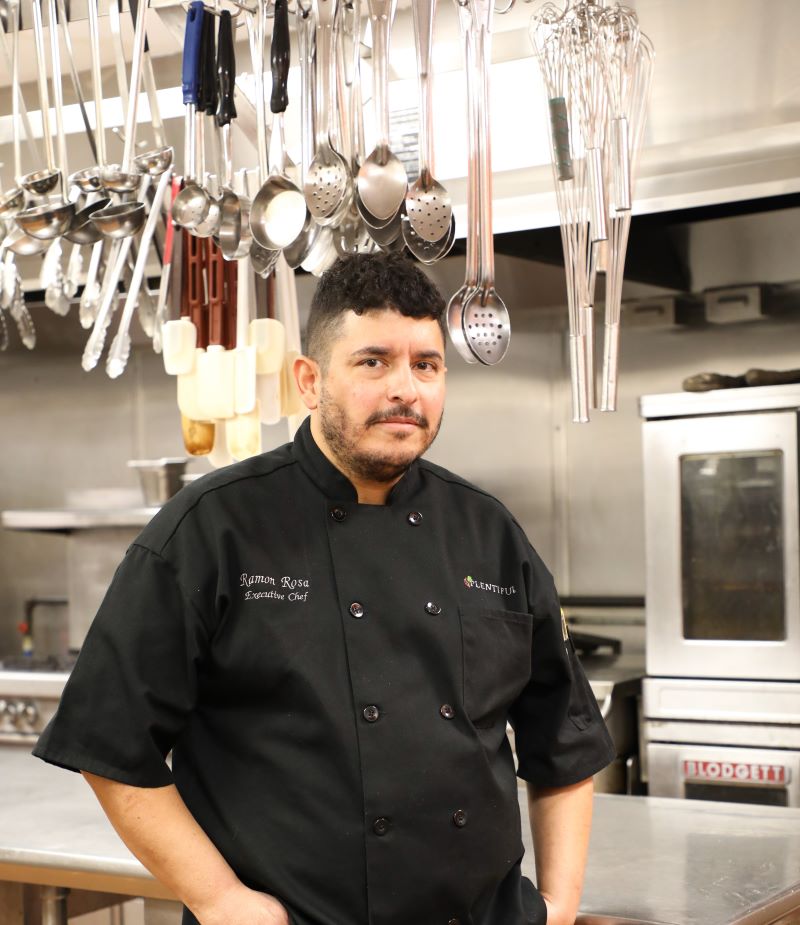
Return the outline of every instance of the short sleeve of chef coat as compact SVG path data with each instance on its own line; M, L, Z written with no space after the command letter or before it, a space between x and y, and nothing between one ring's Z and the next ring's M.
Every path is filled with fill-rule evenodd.
M37 757L70 770L82 770L134 786L157 787L172 784L172 774L165 761L195 702L198 666L208 637L208 627L179 584L173 565L151 550L134 543L119 566L90 629L61 698L58 711L41 736L33 752Z
M533 628L530 681L510 709L509 719L515 734L515 746L518 762L518 776L538 786L567 786L592 776L615 759L615 749L571 640L564 640L559 600L552 577L533 549L529 547L529 559L525 566L529 607L533 617Z

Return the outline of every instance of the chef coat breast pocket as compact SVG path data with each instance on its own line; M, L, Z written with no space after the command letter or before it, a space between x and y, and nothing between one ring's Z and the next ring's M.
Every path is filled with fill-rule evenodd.
M464 706L467 714L476 728L487 728L506 718L507 710L527 684L531 673L531 649L533 618L527 613L480 607L459 607L462 633L463 657Z

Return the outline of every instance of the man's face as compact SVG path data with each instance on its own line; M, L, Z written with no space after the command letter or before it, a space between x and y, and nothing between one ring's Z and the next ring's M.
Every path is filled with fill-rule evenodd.
M343 468L359 478L379 482L395 481L429 447L438 432L442 420L445 391L444 343L438 323L430 318L415 319L389 309L357 314L350 312L345 313L339 337L332 344L328 362L322 374L318 408L322 433L328 445Z

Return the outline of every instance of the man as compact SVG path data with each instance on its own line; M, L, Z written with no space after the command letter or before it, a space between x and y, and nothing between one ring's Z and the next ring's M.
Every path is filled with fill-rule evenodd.
M551 578L514 519L497 500L445 470L420 460L440 429L445 393L443 299L422 272L399 256L358 256L339 261L321 280L311 306L306 356L295 361L294 376L310 416L288 446L213 473L185 488L158 513L127 552L89 633L54 720L35 749L43 759L84 773L125 844L187 906L183 922L207 925L528 925L573 923L577 911L590 825L593 774L613 758L613 749L566 632ZM522 847L514 761L505 729L514 726L519 775L528 782L539 891L519 872Z

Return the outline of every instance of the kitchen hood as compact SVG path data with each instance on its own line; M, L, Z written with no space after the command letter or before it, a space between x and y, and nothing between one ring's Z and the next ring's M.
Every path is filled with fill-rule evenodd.
M705 285L694 266L703 264L692 238L697 221L780 209L779 228L786 228L800 201L800 60L790 37L800 34L800 4L793 0L629 0L655 49L655 70L634 202L634 221L625 277L677 290L696 291ZM528 34L531 16L542 0L517 0L509 13L495 16L492 76L492 153L494 172L494 224L499 252L546 262L562 262L546 120L546 97ZM454 3L443 0L438 4L434 53L434 130L436 145L436 175L452 195L459 237L465 235L467 153L462 49ZM151 27L151 51L168 140L182 151L183 109L179 87L180 59L185 13L179 0L151 0L153 18L161 28ZM392 37L390 102L393 112L402 114L412 136L417 96L411 1L400 0ZM239 122L234 137L236 166L256 165L254 117L244 78L238 89ZM88 162L88 150L71 88L65 81L66 120L71 164ZM88 39L84 0L71 0L71 35L79 61ZM5 188L11 186L11 116L0 117L0 157ZM299 157L299 120L291 105L286 120L290 156ZM21 36L21 59L29 69L34 56L24 49L32 37L28 29ZM244 68L250 57L241 36L236 53ZM0 112L11 112L7 87L0 94ZM289 96L298 92L296 74L290 75ZM365 70L369 70L369 47L362 47ZM24 89L30 102L36 98L30 82ZM723 279L720 286L750 280ZM23 84L36 76L23 73ZM101 15L109 0L100 0ZM783 278L798 278L795 270Z
M800 56L790 38L800 34L800 4L793 0L754 3L750 0L628 0L655 49L655 67L634 207L635 214L672 211L800 193ZM528 34L531 16L543 0L517 0L508 14L495 16L491 80L495 231L502 233L557 225L557 213L549 155L546 96ZM434 132L436 144L436 174L452 194L461 231L465 228L467 153L462 45L454 3L441 0L437 8L434 44ZM183 109L179 86L185 12L180 0L152 0L151 49L167 131L181 152ZM404 113L418 107L411 0L400 0L392 32L390 107ZM252 110L244 99L235 143L236 163L248 163L256 136ZM89 43L84 0L71 0L70 11L72 39L79 62ZM299 117L291 102L299 87L291 76L287 131L290 154L299 147ZM33 81L31 35L29 28L21 34L22 82ZM249 68L249 55L242 29L236 45L240 70ZM0 148L11 141L10 115L0 119ZM85 145L80 118L67 120L76 144ZM1 151L6 173L12 160L9 151ZM23 87L30 104L35 100L34 86ZM366 71L370 60L370 48L361 46ZM65 80L65 101L73 103L71 88ZM122 23L130 38L132 31L127 15ZM113 63L110 47L103 50L109 66ZM101 15L109 0L100 0ZM145 106L139 120L148 119Z

